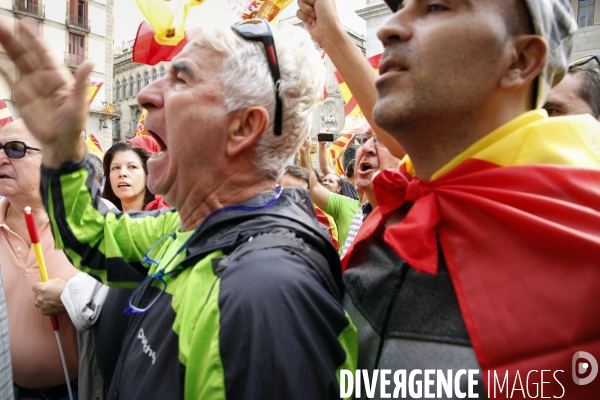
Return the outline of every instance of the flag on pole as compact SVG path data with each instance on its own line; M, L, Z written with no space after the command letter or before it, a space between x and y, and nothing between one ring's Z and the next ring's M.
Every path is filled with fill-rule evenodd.
M345 124L344 131L347 131L362 128L366 128L367 122L357 102L340 73L336 70L335 75L337 80L343 97L346 104L344 108L345 120ZM379 54L366 59L377 73L378 72L379 64L382 54Z
M13 119L8 108L8 106L4 100L0 100L0 127L2 127L8 124L13 121Z
M96 137L92 134L90 134L86 142L91 152L92 153L96 155L100 158L103 159L104 153L100 144Z
M90 106L99 90L103 84L103 82L91 82L91 80L88 84L87 103L88 107Z
M103 106L107 115L110 115L114 113L115 109L113 105L105 101L102 101Z
M145 122L145 118L147 113L147 109L143 109L143 111L138 122L135 132L134 137L136 137L142 135L146 135L150 134L144 129Z

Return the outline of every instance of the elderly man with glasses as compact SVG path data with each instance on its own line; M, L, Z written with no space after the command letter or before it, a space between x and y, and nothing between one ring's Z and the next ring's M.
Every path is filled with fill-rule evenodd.
M571 63L567 74L559 84L551 89L544 107L551 117L571 115L589 114L600 121L600 61L597 55L591 55L579 59Z
M324 68L307 33L291 26L271 30L266 20L249 20L233 27L202 28L187 34L189 42L172 63L168 75L142 89L137 102L148 111L145 126L161 147L148 162L148 187L175 208L147 213L109 211L102 203L80 134L86 118L85 92L92 63L83 63L75 77L58 62L29 26L17 24L18 39L9 23L0 22L0 41L21 73L16 83L4 74L14 92L21 115L34 135L43 143L42 191L59 247L64 249L80 269L112 285L135 288L126 311L131 315L120 358L107 396L112 399L252 399L330 399L339 395L337 370L356 367L356 331L340 304L342 292L340 263L334 248L317 224L310 198L303 191L275 186L309 130L311 114L323 88Z
M569 0L384 0L393 13L377 32L384 48L377 77L369 88L378 95L372 111L374 122L400 143L408 155L398 171L383 171L373 179L378 206L365 221L344 260L346 292L343 302L359 332L359 369L371 379L380 372L375 398L384 398L383 370L388 370L386 379L404 381L405 386L387 385L413 397L469 397L512 398L517 397L596 398L600 390L596 360L600 357L600 329L595 304L600 303L600 190L600 123L588 115L549 119L545 111L540 110L551 87L557 84L567 71L573 36L577 28ZM299 17L335 63L344 63L346 73L358 64L355 49L336 56L351 45L340 33L333 0L299 0ZM371 75L344 76L349 86L368 88Z
M49 276L56 279L68 280L78 273L62 251L54 249L52 230L40 194L40 169L42 158L39 141L30 134L22 120L17 120L0 129L0 195L5 196L0 202L0 254L1 270L5 290L15 395L17 399L31 398L68 399L68 389L56 343L48 318L37 309L41 306L31 288L42 280L23 215L25 206L34 209ZM61 302L48 305L47 311L52 315L58 316L61 338L70 379L74 382L78 380L78 349L77 332Z

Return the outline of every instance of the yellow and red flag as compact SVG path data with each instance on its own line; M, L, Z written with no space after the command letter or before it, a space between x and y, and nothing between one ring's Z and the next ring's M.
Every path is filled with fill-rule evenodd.
M332 144L327 150L327 156L329 164L334 166L335 170L338 175L344 175L344 170L342 164L342 159L343 155L353 142L355 137L358 132L349 132L347 133L342 133Z
M92 153L103 159L104 153L100 144L96 137L92 134L90 134L86 142L91 152Z
M242 15L242 19L263 18L270 22L280 14L282 10L292 3L293 0L251 0L247 2L246 7Z
M0 127L2 127L8 124L13 121L13 119L8 108L8 106L4 100L0 100Z
M142 135L149 135L149 133L145 130L144 125L145 127L145 118L147 113L147 109L143 109L142 113L138 122L135 132L134 137Z
M113 105L105 101L102 101L103 106L107 115L110 115L114 113L115 109Z
M96 95L103 84L103 82L91 82L91 80L88 84L87 103L88 107L91 105Z
M344 108L345 122L344 131L347 131L355 129L367 129L368 124L357 102L340 73L336 70L335 75L340 87L340 91L346 104ZM366 59L377 73L378 72L379 64L382 54L379 54Z
M352 252L373 235L384 230L383 241L414 269L436 275L442 254L453 283L463 318L484 377L491 373L515 383L520 371L541 370L570 370L574 353L579 349L600 355L600 321L596 308L600 301L600 267L600 153L596 144L600 142L600 124L589 115L548 119L545 111L535 110L521 115L478 141L435 173L428 182L415 177L409 158L398 170L381 171L374 179L374 189L379 205L364 222L354 242L342 262L350 269L356 266ZM599 386L575 384L569 372L545 384L548 396L575 398L596 398ZM397 222L382 227L393 214Z

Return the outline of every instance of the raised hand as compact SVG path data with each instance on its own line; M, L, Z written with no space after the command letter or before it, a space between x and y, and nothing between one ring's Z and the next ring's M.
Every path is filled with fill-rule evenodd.
M13 25L9 19L1 17L0 22L0 42L15 65L20 77L14 82L5 70L0 69L1 73L14 93L14 98L21 117L30 131L44 146L44 164L50 167L58 167L63 162L74 158L81 159L85 153L85 147L79 134L84 130L87 113L86 96L89 76L94 64L90 62L82 64L75 76L52 55L51 47L39 38L32 23L25 20L15 22L16 33L11 29Z
M304 22L306 28L313 38L322 46L324 41L330 40L334 40L333 30L339 31L342 29L337 12L335 0L297 0L298 6L297 17Z

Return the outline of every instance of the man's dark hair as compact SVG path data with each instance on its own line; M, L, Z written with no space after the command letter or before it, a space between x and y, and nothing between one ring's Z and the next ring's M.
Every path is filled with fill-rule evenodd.
M600 116L600 66L593 62L588 63L580 66L574 66L569 69L569 73L574 75L581 76L582 80L579 86L577 95L588 104L592 112L593 117L598 119Z
M103 164L102 160L97 156L94 154L89 153L88 156L89 159L92 163L96 172L96 177L95 177L98 184L101 185L104 177Z
M284 174L288 174L303 180L307 183L307 189L310 189L310 176L308 171L304 168L300 166L291 164L293 165L287 165L285 169Z
M353 160L349 162L346 168L345 174L346 178L351 178L354 176L355 170L355 161L357 160Z

